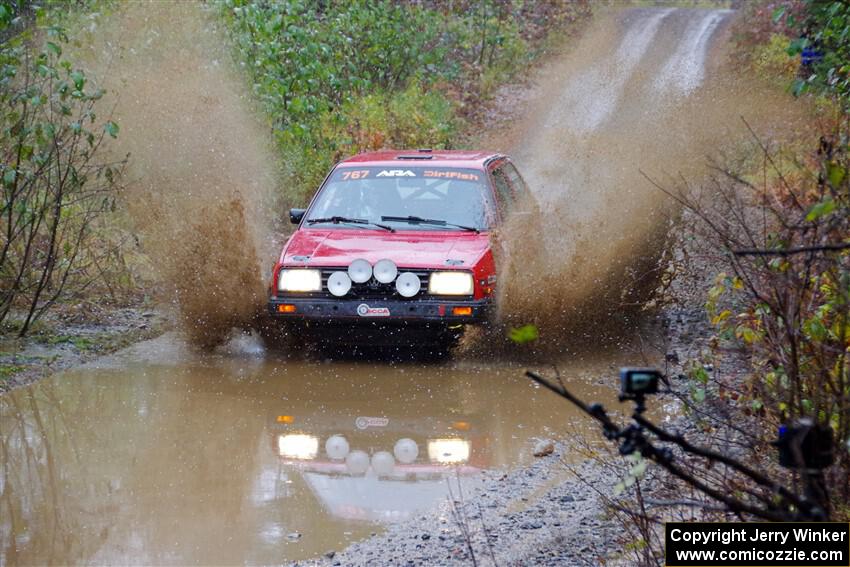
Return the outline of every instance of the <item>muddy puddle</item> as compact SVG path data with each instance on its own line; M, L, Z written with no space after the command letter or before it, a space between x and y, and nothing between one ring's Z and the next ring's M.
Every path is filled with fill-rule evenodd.
M251 343L239 345L236 353L194 356L169 335L99 362L0 397L0 564L206 564L275 563L320 555L380 531L388 524L409 519L447 497L449 482L474 482L477 471L512 467L531 461L534 443L541 437L587 436L595 442L599 434L567 404L523 378L524 367L461 362L428 365L355 362L297 362L266 353ZM635 356L618 350L564 360L559 367L574 390L588 399L613 402L616 368Z

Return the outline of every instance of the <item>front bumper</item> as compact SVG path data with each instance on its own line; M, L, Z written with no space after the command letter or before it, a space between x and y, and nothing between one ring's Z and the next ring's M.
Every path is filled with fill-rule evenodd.
M446 300L438 298L430 298L418 300L378 299L342 299L283 297L271 297L268 304L268 310L270 315L281 320L293 320L356 323L356 322L374 324L413 323L420 322L426 324L443 323L447 325L482 323L488 318L492 303L491 299L473 300ZM469 314L456 314L456 307L464 310ZM287 311L281 311L281 306L286 306Z

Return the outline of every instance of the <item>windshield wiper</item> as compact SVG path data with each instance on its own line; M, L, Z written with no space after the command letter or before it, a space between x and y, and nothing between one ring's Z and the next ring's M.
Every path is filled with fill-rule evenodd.
M439 226L447 226L461 229L467 231L471 231L477 233L481 233L478 228L456 224L450 223L444 220L436 219L428 219L415 216L382 216L381 221L389 221L406 222L410 224L427 224Z
M336 216L322 218L310 219L306 220L308 224L323 223L331 223L335 224L344 223L375 226L382 229L395 233L395 229L387 225L372 222L365 219L360 219Z

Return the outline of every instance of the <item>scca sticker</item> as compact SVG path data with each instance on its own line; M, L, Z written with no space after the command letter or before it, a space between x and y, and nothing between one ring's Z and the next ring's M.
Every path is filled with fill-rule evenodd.
M376 417L360 416L355 419L355 425L357 428L362 430L371 427L385 427L389 424L389 419L384 417Z
M360 304L357 308L357 314L362 317L386 317L390 316L390 310L385 307L371 307L366 304Z
M376 177L416 177L416 175L413 171L409 170L383 170L378 173Z

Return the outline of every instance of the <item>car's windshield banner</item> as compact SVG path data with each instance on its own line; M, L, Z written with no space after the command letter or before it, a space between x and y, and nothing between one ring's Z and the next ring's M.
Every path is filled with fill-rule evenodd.
M469 170L450 168L378 168L374 167L361 169L349 168L339 168L332 178L333 181L355 181L373 178L415 178L420 177L427 178L480 182L481 174L473 170Z

